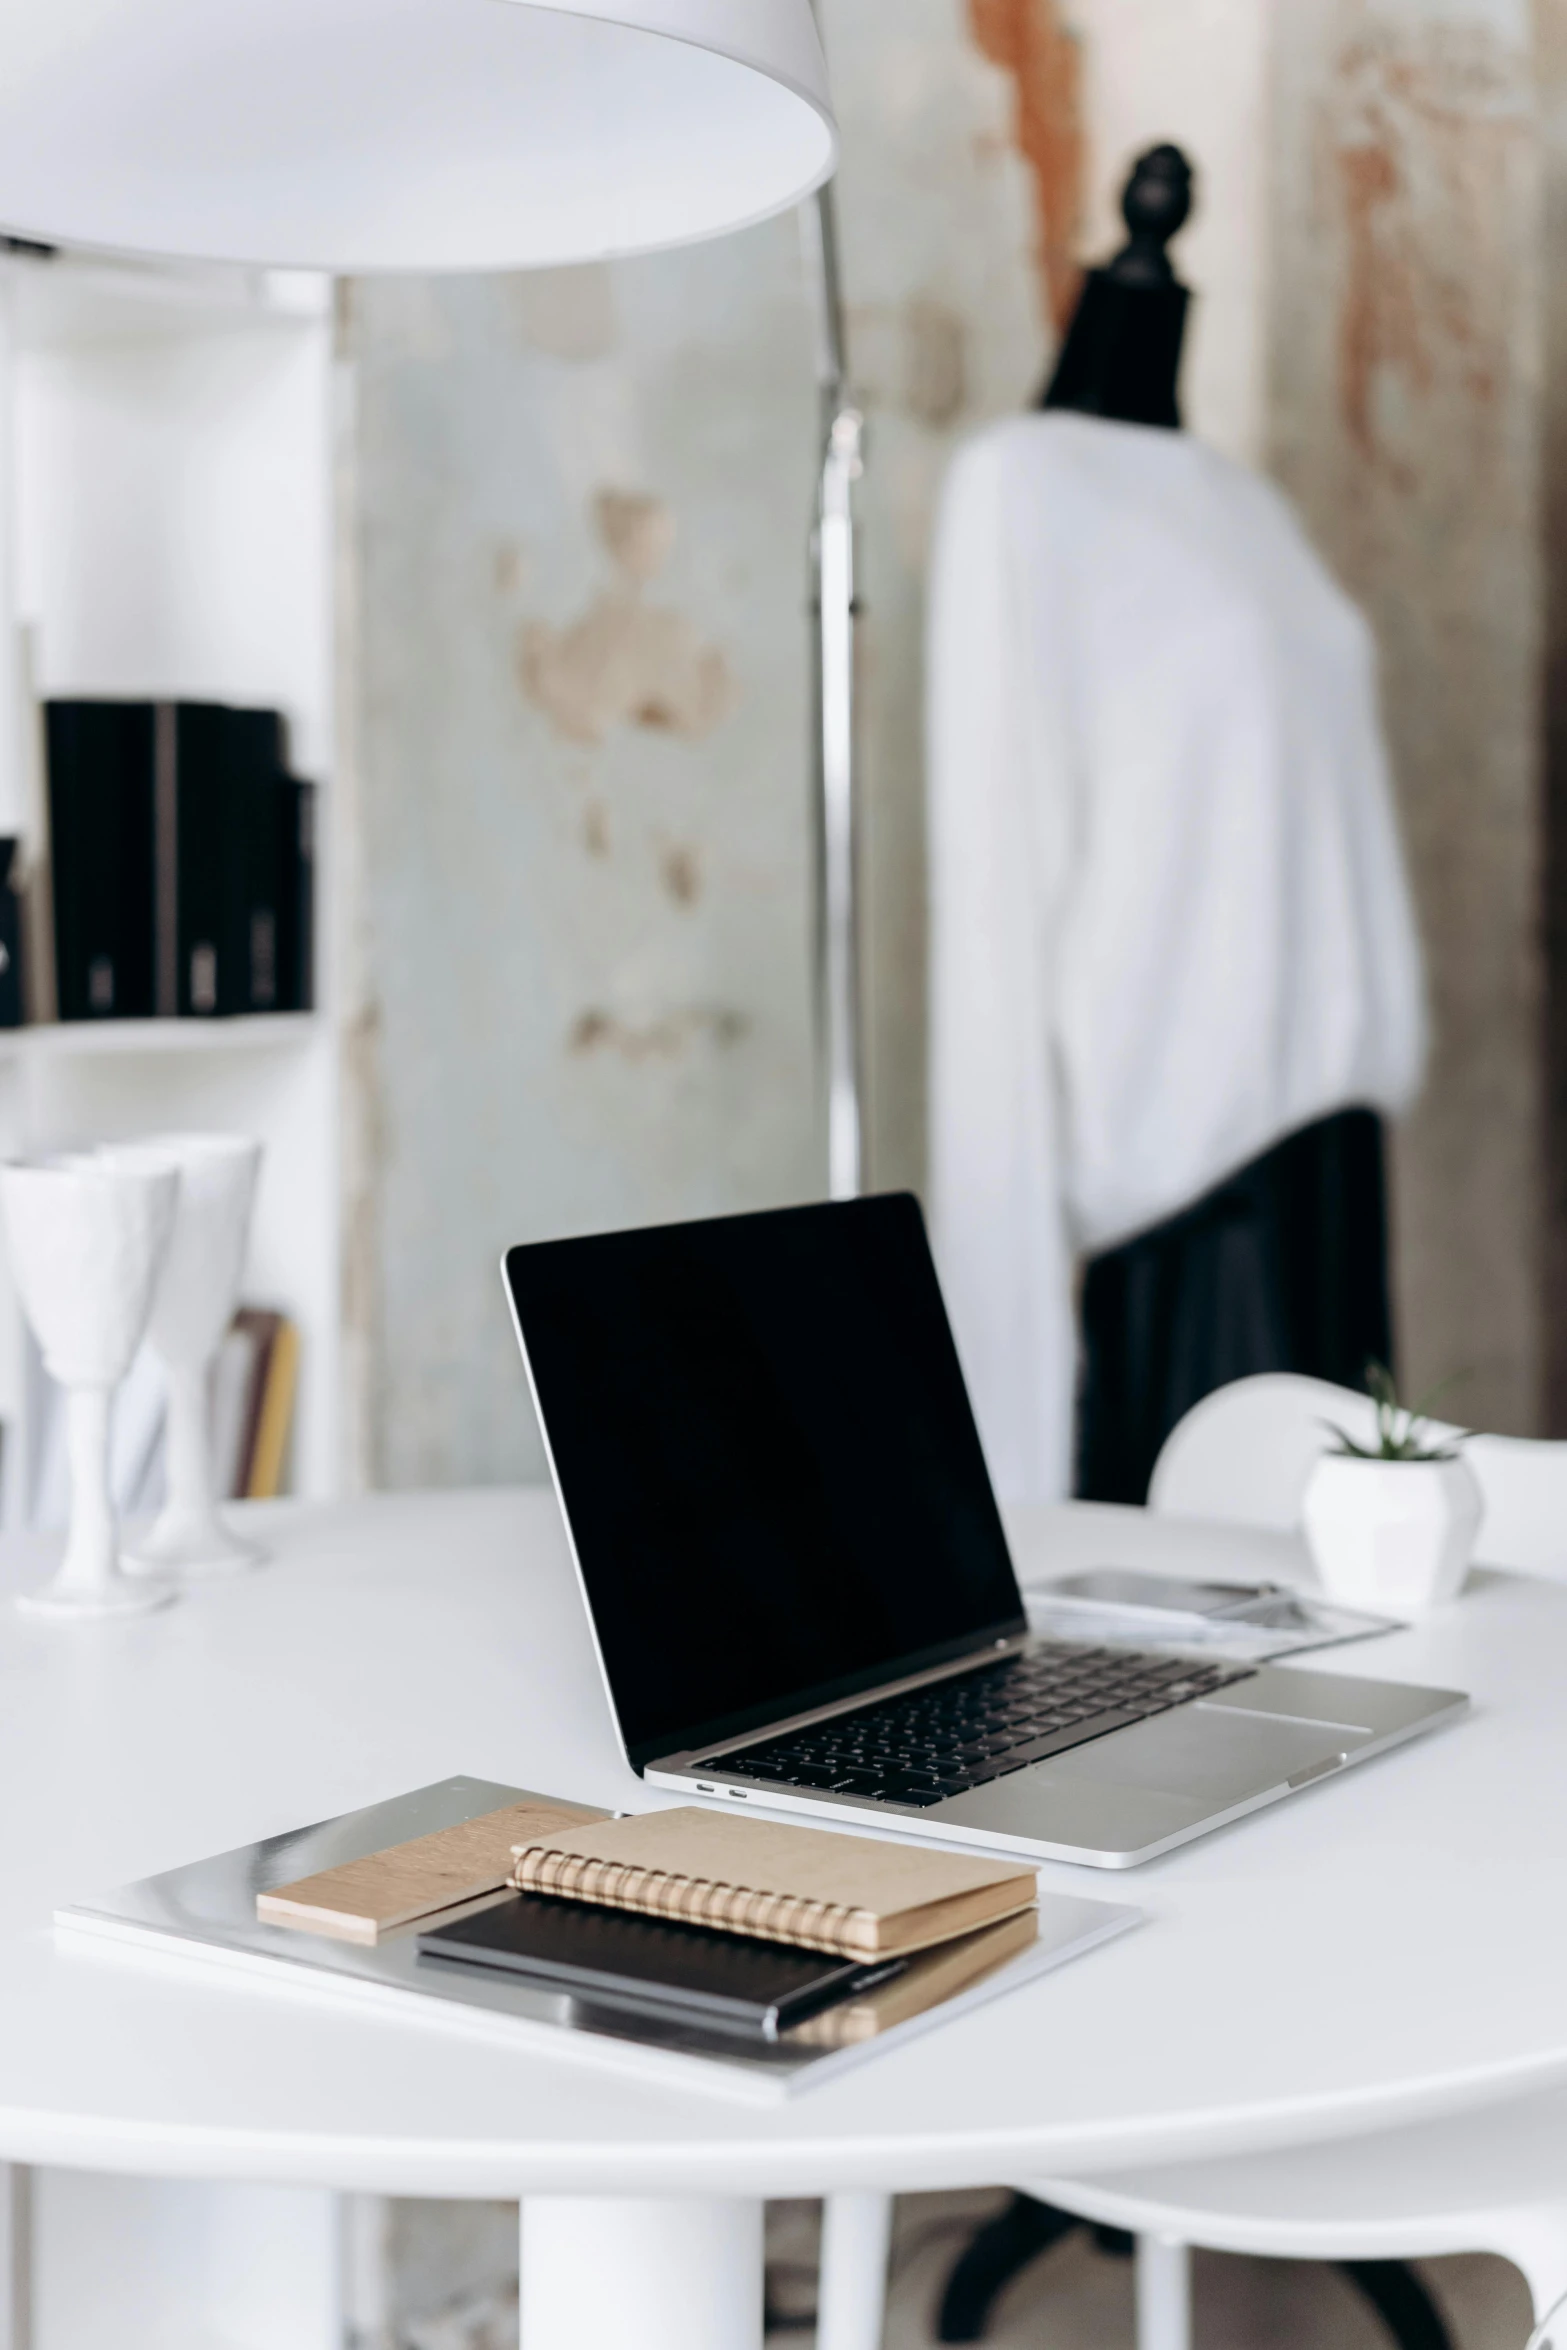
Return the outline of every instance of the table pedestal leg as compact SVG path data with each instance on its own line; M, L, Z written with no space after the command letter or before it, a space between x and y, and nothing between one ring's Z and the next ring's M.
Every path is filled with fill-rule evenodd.
M23 2166L0 2162L0 2350L32 2350L31 2301L32 2231L31 2204L31 2173Z
M1188 2246L1177 2240L1140 2233L1135 2240L1135 2267L1137 2310L1137 2350L1191 2350L1190 2309L1190 2252Z
M526 2198L521 2213L520 2302L522 2350L761 2350L763 2316L763 2213L760 2201L548 2197Z
M816 2350L879 2350L883 2335L888 2257L893 2213L893 2197L878 2191L841 2191L824 2199Z

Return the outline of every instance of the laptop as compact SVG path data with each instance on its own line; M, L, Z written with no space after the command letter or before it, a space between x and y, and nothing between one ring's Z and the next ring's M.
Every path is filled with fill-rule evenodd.
M613 1714L629 1763L653 1785L718 1801L1107 1869L1139 1863L1456 1716L1468 1701L1458 1693L1302 1669L1122 1650L1031 1635L916 1200L893 1194L512 1248L504 1260L505 1282Z

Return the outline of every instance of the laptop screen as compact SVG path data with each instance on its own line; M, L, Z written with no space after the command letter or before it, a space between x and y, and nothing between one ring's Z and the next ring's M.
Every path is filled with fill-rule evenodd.
M718 1741L1023 1631L1022 1606L916 1200L895 1195L514 1248L506 1257L506 1276L622 1736L634 1765Z

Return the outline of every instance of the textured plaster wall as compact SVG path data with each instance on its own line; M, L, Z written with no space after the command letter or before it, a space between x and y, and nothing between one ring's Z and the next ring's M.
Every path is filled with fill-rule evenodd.
M792 218L683 254L523 279L357 283L348 293L343 342L353 389L350 606L357 683L350 809L350 1352L359 1365L357 1478L394 1485L536 1473L540 1463L493 1268L507 1241L811 1195L820 1189L820 1141L811 1052L806 544L815 468L814 332ZM856 366L873 427L864 538L866 871L872 1179L917 1181L922 1165L923 923L919 677L921 578L932 498L952 431L1027 396L1047 358L1032 240L1038 204L1013 138L1014 84L972 42L960 0L857 1L828 11L847 155L841 192Z
M1382 650L1384 699L1428 957L1436 1050L1424 1098L1396 1141L1397 1290L1407 1377L1416 1388L1462 1371L1451 1409L1476 1425L1528 1433L1539 1425L1542 1327L1539 768L1541 635L1539 165L1529 10L1523 0L1338 0L1275 13L1274 284L1270 426L1273 462L1330 561L1372 617Z
M786 220L688 254L538 277L365 283L353 287L346 330L356 384L359 947L355 1064L363 1137L355 1215L363 1245L349 1304L371 1369L361 1474L392 1485L506 1476L539 1467L495 1266L511 1240L794 1197L814 1187L814 1147L806 977L806 705L802 523L810 502L814 402L793 224Z
M805 547L816 437L811 324L792 220L683 254L525 279L359 285L349 291L351 744L348 823L352 1131L348 1309L359 1477L395 1483L511 1475L539 1465L493 1269L507 1240L808 1195L821 1180L810 1032ZM1456 1409L1496 1427L1535 1424L1540 1368L1536 744L1539 643L1537 166L1523 0L886 0L825 0L825 25L845 143L839 189L854 368L871 424L861 557L870 1180L918 1183L923 1161L924 960L920 630L929 517L952 437L1035 396L1080 257L1110 249L1124 165L1141 145L1174 136L1199 162L1199 210L1176 255L1196 294L1182 387L1189 427L1241 459L1272 464L1378 629L1399 782L1431 956L1438 1051L1429 1097L1397 1149L1398 1266L1407 1363L1416 1380L1473 1368Z

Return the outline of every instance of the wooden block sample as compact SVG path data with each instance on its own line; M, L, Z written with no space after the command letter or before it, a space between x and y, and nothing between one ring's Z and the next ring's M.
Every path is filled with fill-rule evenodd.
M384 1935L505 1887L513 1870L513 1847L609 1817L602 1810L560 1802L535 1800L513 1804L257 1895L256 1910L261 1922L371 1945Z

